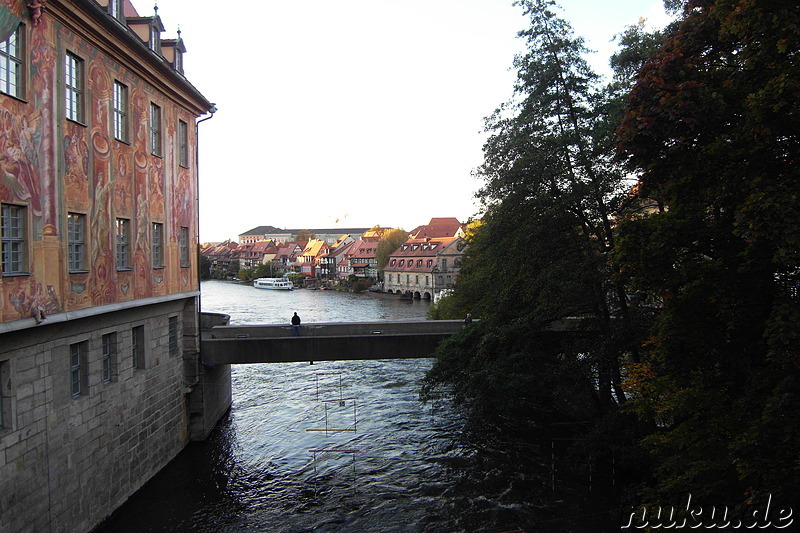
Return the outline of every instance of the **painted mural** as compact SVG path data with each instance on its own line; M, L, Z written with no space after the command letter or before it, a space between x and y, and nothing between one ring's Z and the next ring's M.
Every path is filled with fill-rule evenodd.
M6 34L22 23L27 43L23 100L0 93L0 202L26 206L28 274L0 278L1 315L3 322L32 317L37 309L47 314L190 290L197 287L196 269L179 267L179 227L190 227L190 235L196 235L196 176L194 170L178 166L174 154L178 118L193 125L195 117L180 109L137 76L44 15L35 25L23 0L0 0L0 33ZM67 49L80 55L84 66L86 124L65 119L58 75L62 70L60 53ZM86 271L69 273L68 268L67 213L86 214ZM112 87L115 79L129 87L130 144L118 141L111 134ZM151 101L161 107L164 138L164 158L155 156L149 152L149 113ZM130 220L130 269L116 269L116 218ZM164 269L152 266L151 223L163 223L166 230L164 248Z

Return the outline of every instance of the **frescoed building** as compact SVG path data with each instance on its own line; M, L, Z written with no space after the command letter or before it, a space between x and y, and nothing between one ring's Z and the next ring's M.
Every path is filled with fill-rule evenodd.
M198 217L197 122L215 108L183 75L183 39L161 39L165 28L158 14L140 15L129 0L0 0L0 223L2 238L0 285L0 531L89 531L177 454L191 438L201 438L212 428L198 412L204 372L198 363Z

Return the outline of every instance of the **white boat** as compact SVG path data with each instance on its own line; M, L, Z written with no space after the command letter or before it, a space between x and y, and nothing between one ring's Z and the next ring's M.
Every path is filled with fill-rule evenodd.
M254 281L253 287L261 289L280 290L293 290L293 283L286 278L259 278Z

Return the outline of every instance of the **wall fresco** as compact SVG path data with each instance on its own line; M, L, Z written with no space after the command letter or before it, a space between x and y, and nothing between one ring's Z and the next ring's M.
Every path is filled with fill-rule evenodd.
M0 0L0 29L22 21L26 34L25 95L20 100L0 93L0 202L26 206L28 271L27 275L0 277L1 320L8 321L31 317L35 308L42 308L47 314L195 289L197 285L196 270L179 267L179 227L190 227L189 236L196 236L195 171L179 167L175 156L178 115L192 127L195 117L180 109L141 78L86 43L79 36L54 23L46 13L35 27L22 1ZM57 51L65 48L80 53L84 67L86 124L67 121L63 116L61 86L57 79L62 59ZM67 213L72 212L86 214L86 272L68 272ZM115 79L129 87L130 145L112 137L112 87ZM131 220L130 270L116 270L115 219L119 217ZM150 101L162 107L163 159L149 154L149 119ZM152 268L151 222L165 223L164 268Z

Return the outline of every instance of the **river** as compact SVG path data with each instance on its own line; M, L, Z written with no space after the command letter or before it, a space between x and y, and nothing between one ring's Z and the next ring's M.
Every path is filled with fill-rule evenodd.
M550 531L573 529L553 518L547 488L548 466L538 459L539 451L521 445L510 449L492 435L465 431L465 416L445 398L424 403L419 401L420 382L433 360L389 360L240 365L232 367L233 406L206 442L193 442L99 528L101 533L182 532L459 532ZM210 281L201 283L201 310L230 314L232 324L287 323L295 310L306 324L320 322L425 319L430 303L423 301L400 301L332 291L266 291L228 282Z

